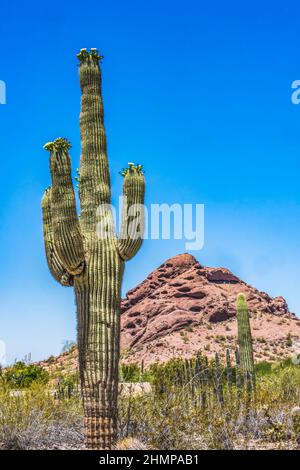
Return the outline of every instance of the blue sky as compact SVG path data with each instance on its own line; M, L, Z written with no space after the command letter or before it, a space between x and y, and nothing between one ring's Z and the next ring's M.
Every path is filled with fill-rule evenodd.
M60 352L63 340L75 338L75 309L72 290L61 287L50 277L43 252L40 199L50 180L46 152L41 148L45 142L62 135L72 140L73 169L79 166L79 89L76 54L81 47L98 47L105 56L103 64L103 88L109 156L114 200L121 193L121 178L117 172L129 161L142 162L146 169L147 203L205 203L205 244L203 249L193 253L201 263L211 266L226 266L251 284L273 295L284 295L292 311L300 313L299 279L300 275L300 196L299 184L300 126L300 107L291 103L291 83L300 78L299 43L299 1L274 2L206 1L188 0L184 2L167 0L139 1L46 1L42 3L3 0L1 4L0 40L1 46L0 80L5 80L7 88L7 104L0 106L0 147L1 169L0 202L0 257L2 264L0 291L0 337L6 344L8 362L31 352L34 360ZM185 251L184 241L148 241L126 268L123 292L132 287L168 257Z

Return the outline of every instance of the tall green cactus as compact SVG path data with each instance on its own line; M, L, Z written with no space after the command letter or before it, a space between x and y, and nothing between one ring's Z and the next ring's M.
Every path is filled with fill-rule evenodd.
M229 349L226 349L226 374L229 397L232 397L232 381L233 383L232 376L232 369L230 353Z
M51 187L46 190L42 202L44 235L46 256L51 273L61 285L74 287L77 310L79 365L81 385L83 397L86 446L92 449L110 449L116 440L117 422L118 373L120 332L120 299L124 262L132 258L140 247L142 240L144 190L145 185L142 167L129 164L129 168L124 170L123 194L128 200L123 206L122 221L120 237L116 236L110 203L110 179L106 148L103 106L101 91L101 74L100 63L102 58L96 49L82 49L78 55L80 83L82 92L80 122L82 150L80 169L80 177L78 181L81 215L77 216L75 197L71 174L71 164L69 153L70 144L67 140L60 138L45 145L50 154ZM134 204L138 204L139 218L131 209Z
M240 358L240 362L241 368L247 381L250 376L253 386L255 382L255 369L253 351L251 331L248 308L245 296L242 293L238 295L236 303L237 315L238 337L238 341Z

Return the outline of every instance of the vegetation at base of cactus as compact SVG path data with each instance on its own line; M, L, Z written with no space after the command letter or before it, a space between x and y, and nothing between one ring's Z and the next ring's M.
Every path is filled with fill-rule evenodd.
M131 383L125 387L120 384L119 411L119 430L118 441L114 448L118 448L120 442L131 450L131 444L127 444L127 440L136 439L149 449L167 450L234 449L299 449L298 430L299 407L295 407L295 403L299 403L300 377L300 368L290 360L274 363L257 373L256 400L249 402L249 395L245 387L237 392L235 378L235 364L232 360L233 383L232 396L228 392L228 385L226 381L226 364L220 360L220 364L224 398L224 404L220 406L211 381L214 374L207 374L207 366L213 372L215 360L207 361L200 351L195 357L187 360L177 359L164 364L149 367L144 370L144 379L150 383L142 389L139 384ZM54 370L47 385L35 380L24 390L16 391L15 384L9 384L0 379L0 449L84 449L83 430L82 401L77 389L78 384L76 374L67 375L65 370L58 373ZM158 376L165 381L164 393L155 386ZM195 385L195 391L185 382L186 377L184 372L187 367L189 378ZM199 373L207 378L202 383L196 379ZM205 390L205 403L201 402L201 392ZM53 395L53 378L57 386ZM178 381L177 373L182 377L182 382ZM140 369L141 365L136 364L134 370Z
M60 138L44 146L50 153L51 188L45 192L42 202L45 248L48 265L53 276L63 286L74 286L77 310L78 349L80 377L84 408L86 445L92 449L111 449L116 440L117 427L118 368L119 364L120 334L120 306L121 286L125 261L131 259L140 248L142 241L142 234L135 235L138 229L135 222L131 223L133 213L129 213L131 207L142 206L144 202L145 183L141 165L135 166L132 163L124 176L123 193L127 198L127 204L123 207L121 232L119 240L116 233L110 203L110 177L107 157L103 105L101 89L101 74L100 63L103 57L99 54L97 49L82 49L78 55L80 83L82 92L80 121L82 145L80 172L77 178L81 209L80 218L77 214L75 195L72 182L71 163L69 153L70 143L65 139ZM101 237L98 230L100 222L104 222L106 237Z
M256 385L255 384L255 370L253 350L251 330L249 317L249 313L247 303L244 294L239 294L236 303L237 315L238 337L238 342L240 358L240 362L241 368L247 381L248 382L252 382L252 386Z

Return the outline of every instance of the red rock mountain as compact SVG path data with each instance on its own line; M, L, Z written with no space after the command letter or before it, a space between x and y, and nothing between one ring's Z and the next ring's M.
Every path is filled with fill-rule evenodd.
M123 362L140 364L143 360L145 366L155 362L164 362L173 357L193 357L197 351L201 350L208 356L212 356L217 350L224 359L226 348L230 349L233 355L236 347L237 329L235 314L235 301L238 293L243 292L246 296L249 307L255 357L257 361L267 360L274 361L300 352L300 319L290 312L284 297L271 298L268 294L259 291L241 280L227 269L203 267L191 254L182 254L168 260L145 279L141 284L129 291L122 303L121 328L121 357ZM70 352L39 363L52 373L73 373L77 367L77 348Z
M243 292L246 296L251 314L251 321L256 359L275 359L292 354L294 344L300 336L300 322L294 314L289 311L286 301L283 297L272 298L264 292L259 291L241 280L227 269L203 267L191 254L181 254L168 260L152 273L140 284L129 292L122 302L121 331L121 347L123 359L127 362L140 362L144 360L145 364L161 361L165 361L174 356L193 356L200 348L210 355L216 351L223 353L227 347L234 349L236 341L235 301L238 293Z

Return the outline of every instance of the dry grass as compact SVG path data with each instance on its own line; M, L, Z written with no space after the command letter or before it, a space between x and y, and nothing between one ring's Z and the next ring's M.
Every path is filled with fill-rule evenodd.
M12 394L10 388L3 386L0 387L0 447L3 449L24 449L79 448L83 447L83 434L81 414L81 405L79 399L70 399L56 400L47 390L44 386L35 384L30 387L23 394Z
M230 398L228 390L224 390L224 405L219 404L213 395L209 396L207 406L201 409L198 405L197 396L192 397L183 389L176 388L158 397L152 393L139 396L124 397L120 404L120 437L136 436L150 448L171 450L228 449L261 449L265 448L284 449L292 449L297 448L300 437L300 426L298 431L293 424L292 409L300 404L300 367L288 367L283 369L277 368L270 374L259 378L255 398L249 399L249 395L245 392L238 398Z
M206 449L291 449L299 448L300 436L300 428L295 430L292 411L296 406L300 406L300 366L289 366L284 368L279 367L272 372L258 378L255 400L249 400L249 396L245 393L237 399L230 399L228 390L224 390L224 406L220 405L213 396L209 397L206 407L200 409L197 394L192 396L183 388L171 388L164 393L158 395L153 388L143 393L126 393L121 397L119 407L119 449L139 448L177 450ZM44 385L34 384L21 395L11 394L11 390L5 385L0 386L0 448L5 449L83 449L82 407L79 397L63 398L57 399L47 391Z

